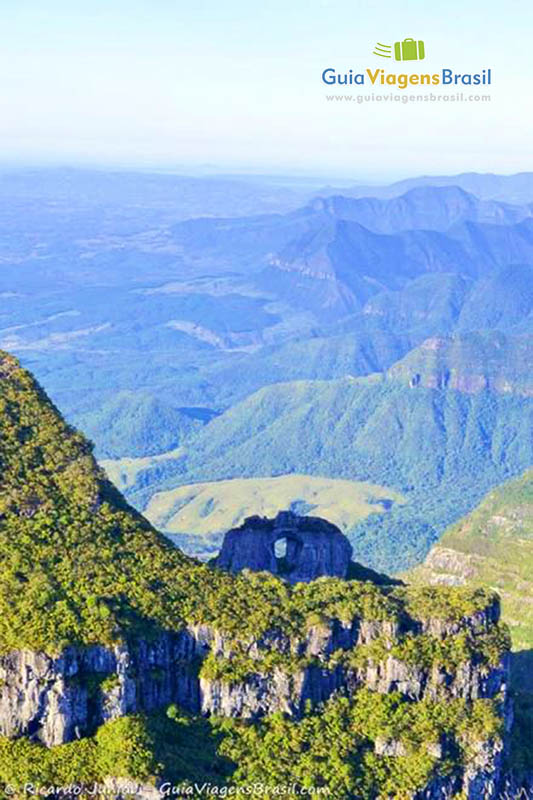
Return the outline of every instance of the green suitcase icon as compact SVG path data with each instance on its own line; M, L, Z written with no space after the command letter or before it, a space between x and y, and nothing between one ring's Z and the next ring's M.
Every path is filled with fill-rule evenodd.
M420 40L418 42L411 38L407 38L400 42L396 42L394 46L395 60L399 61L406 60L423 60L425 57L425 51L424 42Z

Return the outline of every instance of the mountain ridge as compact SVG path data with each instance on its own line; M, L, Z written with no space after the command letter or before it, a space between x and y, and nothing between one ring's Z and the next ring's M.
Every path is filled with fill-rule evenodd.
M533 337L529 334L509 336L499 332L459 334L452 337L434 337L426 340L387 371L388 377L406 382L412 387L421 386L434 389L448 388L469 394L487 390L500 394L516 394L528 397L533 394L533 380L529 368L533 360Z
M467 511L493 485L526 468L533 461L533 442L530 434L533 405L530 397L506 392L499 394L484 390L469 394L449 388L427 388L422 385L409 386L410 372L407 378L395 379L379 375L323 381L299 381L276 384L262 388L213 420L189 442L187 449L176 459L167 461L165 471L151 486L149 470L140 483L128 490L128 496L142 508L152 493L202 481L270 477L293 472L335 478L369 481L393 488L411 498L412 503L393 511L382 524L373 519L348 533L358 555L372 567L387 571L394 565L418 559L448 523ZM386 537L380 524L389 529Z
M533 562L533 470L529 469L518 477L492 489L471 512L446 531L440 541L432 547L424 562L409 572L405 579L423 584L490 587L498 591L502 599L502 617L509 626L513 648L511 664L511 685L515 710L514 731L511 744L513 758L523 770L533 771L533 754L530 747L533 718L533 682L532 677L533 649L533 624L531 566Z
M445 231L456 224L467 220L475 222L497 222L501 224L515 223L532 216L533 212L529 205L521 206L490 200L479 199L459 186L453 185L440 187L430 186L416 186L397 196L385 199L371 196L354 198L341 194L315 199L311 205L318 208L323 202L323 208L334 216L354 221L375 232L390 233L408 229L427 229Z
M136 791L148 796L169 779L191 788L199 770L218 786L245 787L258 780L286 780L303 788L312 768L315 782L346 800L361 791L374 800L391 788L414 800L419 792L474 792L480 782L504 783L502 752L509 711L506 694L508 634L500 624L497 595L483 590L417 589L394 585L380 587L369 581L325 578L292 586L268 573L227 574L186 557L161 536L112 489L92 458L90 443L65 423L35 380L11 357L0 353L1 560L0 587L0 773L13 797L23 798L30 782L52 781L51 786L77 785L82 792L97 783L118 800L120 779L137 782ZM280 742L296 743L285 763L280 764ZM389 756L392 748L402 755L402 771ZM326 754L315 742L337 742ZM191 734L204 755L191 752ZM449 753L439 745L444 740L453 744Z
M494 199L512 203L529 202L533 201L533 172L523 172L506 175L491 173L466 172L451 176L435 176L427 175L404 179L388 185L362 185L343 189L342 192L354 196L394 197L412 188L423 186L457 186L483 199Z

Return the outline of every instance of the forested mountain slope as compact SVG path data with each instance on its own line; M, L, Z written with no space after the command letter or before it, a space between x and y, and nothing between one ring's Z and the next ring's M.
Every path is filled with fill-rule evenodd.
M323 786L340 800L362 793L369 800L388 794L412 798L441 788L473 798L480 785L504 785L503 739L508 710L506 691L508 636L498 621L498 600L491 591L451 589L417 589L327 578L293 587L263 572L232 576L187 558L126 504L97 467L85 438L67 426L33 378L11 356L0 354L0 538L0 777L14 797L24 797L28 783L62 786L74 783L84 790L106 781L106 793L118 796L117 778L141 782L145 795L166 780L191 786L199 777L221 787L245 787L255 782Z

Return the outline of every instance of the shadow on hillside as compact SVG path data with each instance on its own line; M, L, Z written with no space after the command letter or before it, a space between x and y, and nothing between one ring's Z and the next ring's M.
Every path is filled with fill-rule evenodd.
M511 683L513 690L521 690L533 693L533 649L529 650L523 650L512 653L511 662Z
M219 786L224 786L236 767L234 763L219 754L218 749L223 737L220 733L216 732L208 720L183 714L174 706L175 714L170 718L163 712L150 716L148 724L148 730L153 742L156 760L163 766L162 773L165 779L177 785L183 781L192 783L209 783Z
M511 654L511 692L513 700L514 718L511 746L511 760L514 767L518 770L533 771L533 650L522 650Z

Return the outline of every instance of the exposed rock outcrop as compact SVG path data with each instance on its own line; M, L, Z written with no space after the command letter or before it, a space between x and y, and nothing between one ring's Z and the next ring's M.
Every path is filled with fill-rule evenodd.
M0 658L0 734L10 737L27 735L51 747L89 734L104 721L139 711L149 712L175 702L190 712L256 719L279 710L298 719L304 712L307 704L320 705L339 689L351 695L363 687L379 693L399 692L412 701L460 698L468 700L507 696L508 669L507 656L493 666L471 661L447 666L410 664L388 652L407 633L428 636L415 621L368 621L357 617L348 622L337 619L311 626L299 636L274 629L255 639L239 640L205 626L191 626L179 632L162 634L155 641L138 641L135 645L97 646L82 648L69 647L58 657L18 650ZM499 610L493 603L482 611L447 626L434 620L423 627L437 640L464 635L467 630L480 637L495 626ZM208 656L212 664L226 666L226 674L213 674L202 666ZM387 643L381 655L367 656L365 648L382 641ZM268 666L273 654L279 666ZM242 669L242 656L246 658L246 669Z
M468 800L491 800L501 783L502 722L510 717L507 696L508 633L499 626L499 603L492 591L394 586L360 568L354 581L350 546L337 528L322 520L281 514L274 520L251 519L242 529L229 533L219 562L233 572L249 567L246 575L232 576L187 558L154 530L111 487L92 458L90 444L64 422L30 375L0 352L0 423L2 562L0 668L0 728L1 740L0 779L17 784L36 779L70 781L72 765L86 764L83 781L99 776L116 800L129 796L130 785L122 787L121 776L141 778L138 797L154 798L151 783L174 773L173 765L159 761L160 747L170 744L187 755L211 727L200 720L182 720L180 709L255 721L278 710L301 725L280 717L257 726L223 724L231 734L229 759L245 768L239 748L252 755L251 776L262 766L264 747L249 742L248 732L266 742L270 726L281 724L292 731L283 742L276 736L269 759L277 760L277 745L300 742L303 759L295 771L283 758L281 778L291 778L316 767L325 782L339 762L323 761L320 749L309 763L307 745L310 738L330 747L344 740L343 764L360 770L364 784L367 756L374 754L381 764L369 763L368 779L382 771L383 777L367 796L385 796L402 770L409 776L401 797L439 800L459 794ZM49 752L43 748L70 742L73 746ZM390 761L405 758L394 776ZM286 583L254 569L284 575ZM181 744L192 733L192 749ZM64 796L52 787L49 797ZM94 734L93 741L72 742ZM284 539L285 552L275 548ZM163 714L144 718L157 709Z
M482 333L465 333L449 337L430 337L390 368L387 373L388 378L406 383L412 388L447 389L466 394L476 394L488 390L497 395L515 395L529 397L533 394L530 365L531 361L531 336L509 337L499 331Z
M138 711L151 711L173 702L178 702L188 710L199 711L200 701L197 662L207 653L210 634L202 626L173 634L163 634L154 642L141 641L132 647L122 644L112 647L96 646L84 648L69 647L56 657L28 651L14 651L0 658L0 734L9 737L28 735L51 747L88 734L104 721Z
M289 511L279 512L274 520L256 516L247 518L241 526L226 532L221 551L215 562L217 566L235 573L244 569L256 571L266 570L286 579L291 583L310 581L322 576L346 577L352 554L352 548L348 540L336 526L318 517L300 517ZM285 548L284 555L276 555L276 543L282 543Z

